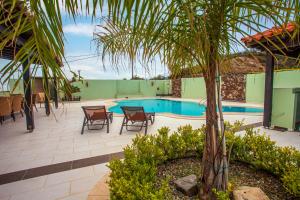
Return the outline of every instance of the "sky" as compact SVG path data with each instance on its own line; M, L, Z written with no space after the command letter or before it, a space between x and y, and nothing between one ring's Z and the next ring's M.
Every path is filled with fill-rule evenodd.
M63 25L63 29L65 38L65 56L69 64L65 63L64 64L63 70L68 78L72 77L70 70L78 73L78 69L80 71L80 75L85 79L131 79L131 64L126 62L127 65L123 68L117 71L107 60L105 63L105 69L102 60L101 55L97 55L96 44L93 40L93 34L96 29L96 25L100 23L100 19L92 21L91 17L87 16L79 16L75 18L75 22L64 12L62 12ZM158 62L157 62L150 67L150 70L146 70L137 62L134 68L134 74L147 79L160 74L168 76L168 72L167 68ZM0 58L0 69L8 63L8 61ZM41 71L37 72L37 76L42 76ZM15 77L20 76L18 71L14 76Z
M87 79L125 79L123 78L131 79L131 66L129 62L125 62L128 64L126 66L118 71L113 67L109 61L105 61L105 69L102 61L101 54L97 56L96 44L93 40L93 34L96 29L96 25L100 23L100 19L93 22L90 17L76 17L76 23L71 19L65 15L63 18L63 29L65 36L65 55L69 65L65 64L64 70L66 75L70 76L69 70L75 71L77 74L80 69L80 75ZM145 70L137 61L137 63L134 69L134 74L144 78L149 78L161 74L168 75L167 69L163 65L156 63L152 66L152 70Z
M127 64L125 68L120 69L117 71L107 60L105 63L105 69L101 56L97 54L96 45L95 41L93 41L93 34L96 29L96 25L100 23L100 19L96 19L93 23L90 17L86 16L82 16L76 17L76 23L66 15L63 15L63 29L65 36L65 55L69 65L65 64L64 71L68 77L70 74L70 69L77 73L80 69L80 75L87 79L131 79L131 67L130 63L126 62ZM164 66L156 64L153 68L156 68L153 70L147 70L143 69L141 65L137 64L134 70L134 74L144 78L148 78L159 74L163 74L167 75L167 70Z
M69 17L66 13L62 11L63 23L63 29L65 37L65 54L68 64L64 63L63 69L67 77L71 78L70 70L78 73L80 70L80 75L85 79L131 79L131 66L129 61L125 68L123 68L118 71L107 61L105 63L105 69L102 62L101 55L97 55L96 45L93 39L93 34L96 28L96 25L101 23L99 18L92 22L91 17L85 15L76 17L75 21ZM168 69L164 65L160 63L158 59L155 59L155 62L145 70L137 61L136 67L134 69L134 75L138 75L140 77L148 79L154 76L161 75L168 76ZM0 70L7 62L6 60L0 59ZM41 71L37 75L41 76ZM16 73L16 78L18 75Z

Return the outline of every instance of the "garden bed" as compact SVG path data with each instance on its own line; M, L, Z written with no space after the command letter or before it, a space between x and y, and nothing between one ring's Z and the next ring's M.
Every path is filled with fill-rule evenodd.
M239 162L230 163L229 178L229 183L233 189L239 186L245 186L258 187L262 189L271 200L295 200L300 198L294 197L286 191L281 181L277 178L271 174L267 172L262 170L258 170L246 164ZM162 180L168 179L170 188L169 194L167 196L174 200L179 199L193 200L200 199L196 196L192 197L188 197L176 189L174 182L176 179L193 174L197 175L198 178L201 174L201 159L194 157L187 158L172 160L158 166L157 178L157 187Z
M109 167L111 170L109 185L110 189L110 196L112 200L123 199L184 199L179 192L175 192L173 183L175 179L194 174L198 176L201 174L201 158L203 153L205 133L205 127L195 130L190 126L185 126L179 128L176 132L170 133L169 128L165 127L158 130L158 134L144 136L140 135L135 138L131 146L127 146L124 150L124 160L115 160L110 162ZM252 129L246 129L245 133L242 137L234 134L240 129L241 123L237 121L234 125L226 124L226 145L229 150L228 154L230 158L229 179L229 187L227 192L216 192L217 198L224 200L228 200L231 190L240 186L256 186L260 188L272 199L278 199L282 200L287 199L300 199L300 152L294 148L288 147L279 147L265 135L261 135Z

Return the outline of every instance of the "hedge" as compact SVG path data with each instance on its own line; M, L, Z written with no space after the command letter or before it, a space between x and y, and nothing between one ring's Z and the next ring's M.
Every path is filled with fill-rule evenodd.
M187 157L192 155L201 158L203 151L205 126L199 129L193 130L191 126L187 125L179 128L177 131L171 134L169 128L165 127L158 130L158 134L143 136L139 135L133 140L133 144L124 148L124 160L113 160L108 165L111 170L109 185L111 199L168 199L169 189L168 180L163 181L161 185L157 186L157 166L169 160ZM235 135L241 124L242 123L238 122L232 125L226 124L226 131L227 149L231 149L231 160L239 161L247 163L258 169L266 170L281 179L287 191L296 196L300 196L300 152L291 147L279 147L265 135L261 135L252 129L247 129L244 136L239 136Z

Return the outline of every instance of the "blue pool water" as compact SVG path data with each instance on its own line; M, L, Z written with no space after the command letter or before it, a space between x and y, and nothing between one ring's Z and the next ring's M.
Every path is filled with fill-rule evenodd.
M205 115L205 111L206 107L203 105L198 103L192 102L183 101L179 101L163 99L140 99L136 100L126 100L116 101L117 105L114 106L110 108L109 107L109 111L116 113L121 114L123 113L120 107L121 106L143 106L145 111L146 112L167 113L171 113L179 115L190 116L201 116ZM229 112L252 113L259 113L263 112L263 109L259 108L245 107L227 106L223 106L223 112Z

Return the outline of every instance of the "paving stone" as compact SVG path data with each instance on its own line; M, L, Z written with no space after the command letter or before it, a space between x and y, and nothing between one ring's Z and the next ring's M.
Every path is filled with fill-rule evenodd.
M242 187L240 187L233 191L233 199L236 200L271 200L268 197L260 188L256 187L240 186Z
M188 176L180 178L175 181L174 182L177 190L181 191L184 194L188 196L193 196L197 194L198 193L197 182L197 176L193 174Z

